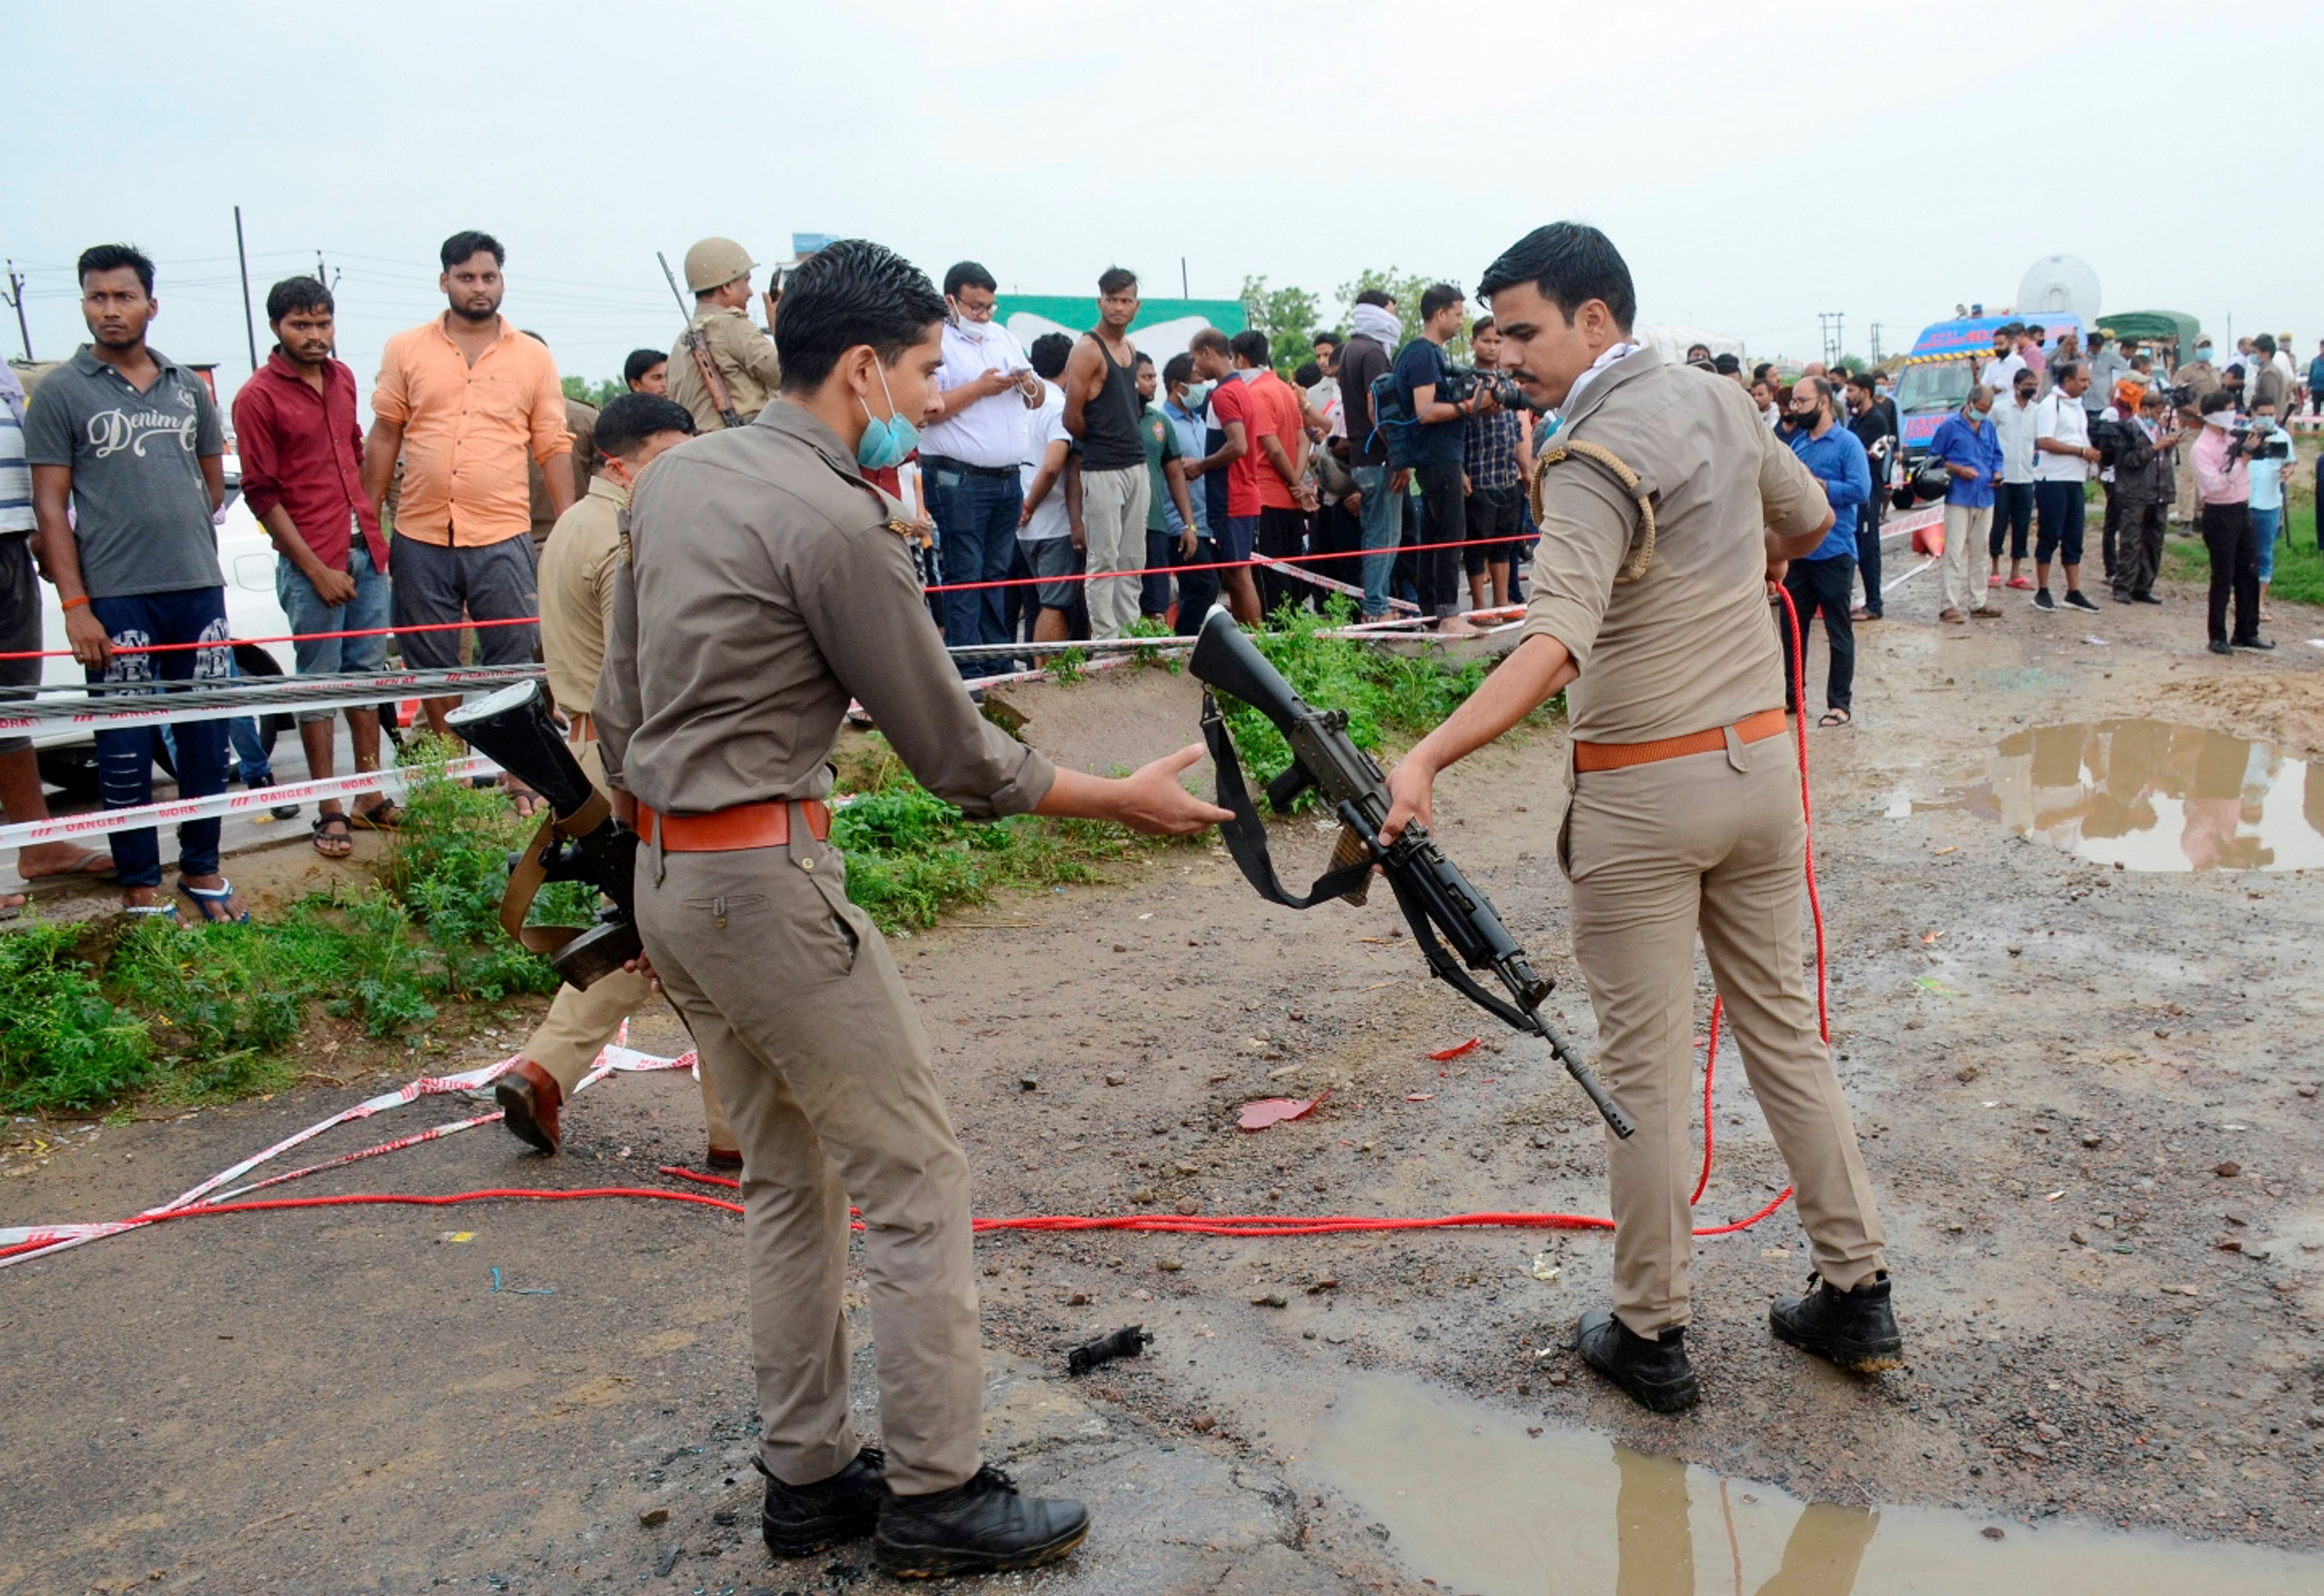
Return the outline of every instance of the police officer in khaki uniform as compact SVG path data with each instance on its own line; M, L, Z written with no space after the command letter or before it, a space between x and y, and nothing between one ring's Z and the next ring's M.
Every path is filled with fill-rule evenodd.
M687 331L670 349L668 370L669 396L688 408L702 433L723 429L727 424L687 339L695 336L715 365L736 415L745 423L753 420L779 387L779 364L775 343L748 318L752 300L751 273L757 264L740 243L713 236L698 242L687 251L683 264L687 287L695 295L696 309ZM770 329L774 326L779 294L770 290L762 300Z
M1855 1370L1894 1367L1903 1345L1890 1306L1881 1225L1806 978L1802 935L1804 820L1768 591L1785 561L1812 551L1833 521L1821 488L1731 383L1662 360L1630 339L1636 297L1626 263L1597 229L1563 222L1527 235L1490 267L1480 285L1504 338L1502 360L1527 395L1564 418L1536 465L1535 589L1520 644L1473 697L1396 768L1388 835L1429 818L1434 774L1510 728L1558 689L1570 687L1571 798L1556 851L1571 886L1574 954L1587 978L1600 1036L1600 1073L1637 1133L1608 1143L1615 1232L1613 1311L1585 1314L1576 1333L1582 1357L1650 1409L1673 1412L1698 1398L1683 1342L1689 1303L1693 948L1699 929L1753 1089L1792 1175L1816 1274L1809 1296L1774 1304L1770 1324L1776 1336Z
M576 757L595 783L604 784L594 720L620 546L619 521L639 475L654 457L696 433L688 412L666 397L641 392L620 395L599 415L587 447L601 462L582 496L558 521L539 558L539 589L543 653L550 694L567 718ZM560 1110L626 1019L652 996L647 977L626 971L605 975L586 988L559 987L548 1015L494 1088L507 1130L543 1153L554 1155L561 1146ZM707 1164L714 1168L741 1168L737 1142L706 1072L697 1066L706 1120Z
M658 459L633 498L595 714L610 784L641 837L635 906L650 969L686 1018L741 1141L768 1545L790 1556L874 1529L876 1559L890 1573L932 1575L1028 1566L1065 1554L1087 1531L1080 1504L1026 1498L979 1459L982 1392L967 1167L939 1093L927 1039L879 931L847 898L842 855L829 845L830 756L851 697L860 700L918 780L975 819L1029 812L1111 818L1150 833L1189 834L1229 816L1178 785L1195 747L1115 781L1059 769L982 717L929 622L900 510L859 474L901 460L934 391L945 304L921 272L881 245L844 240L801 265L778 328L785 386L752 425L691 440ZM849 1341L842 1305L852 1202L862 1211L885 1453L862 1447L849 1420Z

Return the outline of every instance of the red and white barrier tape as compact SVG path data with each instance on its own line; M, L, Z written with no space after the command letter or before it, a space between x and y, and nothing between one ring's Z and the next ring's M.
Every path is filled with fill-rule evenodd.
M0 1248L25 1247L29 1250L0 1259L0 1268L152 1224L161 1216L212 1203L224 1203L251 1191L449 1135L500 1119L499 1111L431 1129L212 1196L219 1188L283 1153L337 1127L397 1108L425 1096L472 1090L486 1084L518 1062L514 1055L500 1061L443 1077L423 1076L393 1091L367 1099L290 1136L210 1177L178 1197L126 1221L0 1228ZM660 1058L616 1044L606 1047L596 1064L573 1088L576 1093L613 1073L694 1069L697 1056L690 1051L675 1058Z
M145 828L325 798L346 797L378 789L383 785L401 785L411 773L410 768L396 768L115 809L0 826L0 848ZM486 758L472 755L451 761L443 767L446 777L457 778L498 772L500 767Z

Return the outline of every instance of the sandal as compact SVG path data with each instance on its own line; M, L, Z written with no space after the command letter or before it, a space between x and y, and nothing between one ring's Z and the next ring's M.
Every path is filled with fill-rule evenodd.
M220 887L214 889L192 887L180 877L176 885L176 891L193 903L206 924L247 924L251 917L246 905L238 917L231 911L235 892L230 882L222 879Z
M21 918L30 900L29 896L22 892L12 891L0 895L0 924Z
M320 815L310 826L313 847L323 857L333 859L347 858L354 851L350 819L344 812ZM338 827L337 831L327 830L335 825Z
M370 808L355 811L350 823L375 832L387 833L401 830L406 815L403 807L392 799L383 798L381 801Z
M2022 590L2032 590L2034 586L2034 582L2024 577L2021 576L2010 578L2005 585L2008 589Z
M155 918L165 918L173 922L178 918L176 905L170 903L144 905L124 905L119 911L123 917L133 919Z
M107 850L90 848L83 851L79 858L63 870L25 873L19 865L19 872L31 896L37 897L69 890L77 886L111 880L117 872L117 866Z
M1827 711L1818 723L1820 727L1828 728L1844 727L1852 724L1852 716L1849 711L1834 708Z

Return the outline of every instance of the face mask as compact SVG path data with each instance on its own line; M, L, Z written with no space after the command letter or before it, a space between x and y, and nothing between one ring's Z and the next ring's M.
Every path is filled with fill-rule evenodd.
M919 431L914 423L897 413L881 369L880 373L883 393L890 407L891 415L884 420L872 416L867 404L859 397L859 402L865 410L869 423L856 447L859 466L874 471L899 466L918 446Z
M1190 412L1204 403L1216 385L1213 382L1204 381L1185 385L1179 401L1180 408Z
M2209 361L2212 356L2213 351L2211 346L2198 346L2194 352L2194 356L2197 360Z

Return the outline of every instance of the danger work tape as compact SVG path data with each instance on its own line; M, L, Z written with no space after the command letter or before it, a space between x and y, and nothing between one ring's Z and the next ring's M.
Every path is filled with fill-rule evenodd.
M155 804L0 826L0 848L141 829L325 798L342 798L407 782L412 771L397 768L174 800ZM496 773L501 768L486 758L473 755L448 761L442 770L447 779Z

